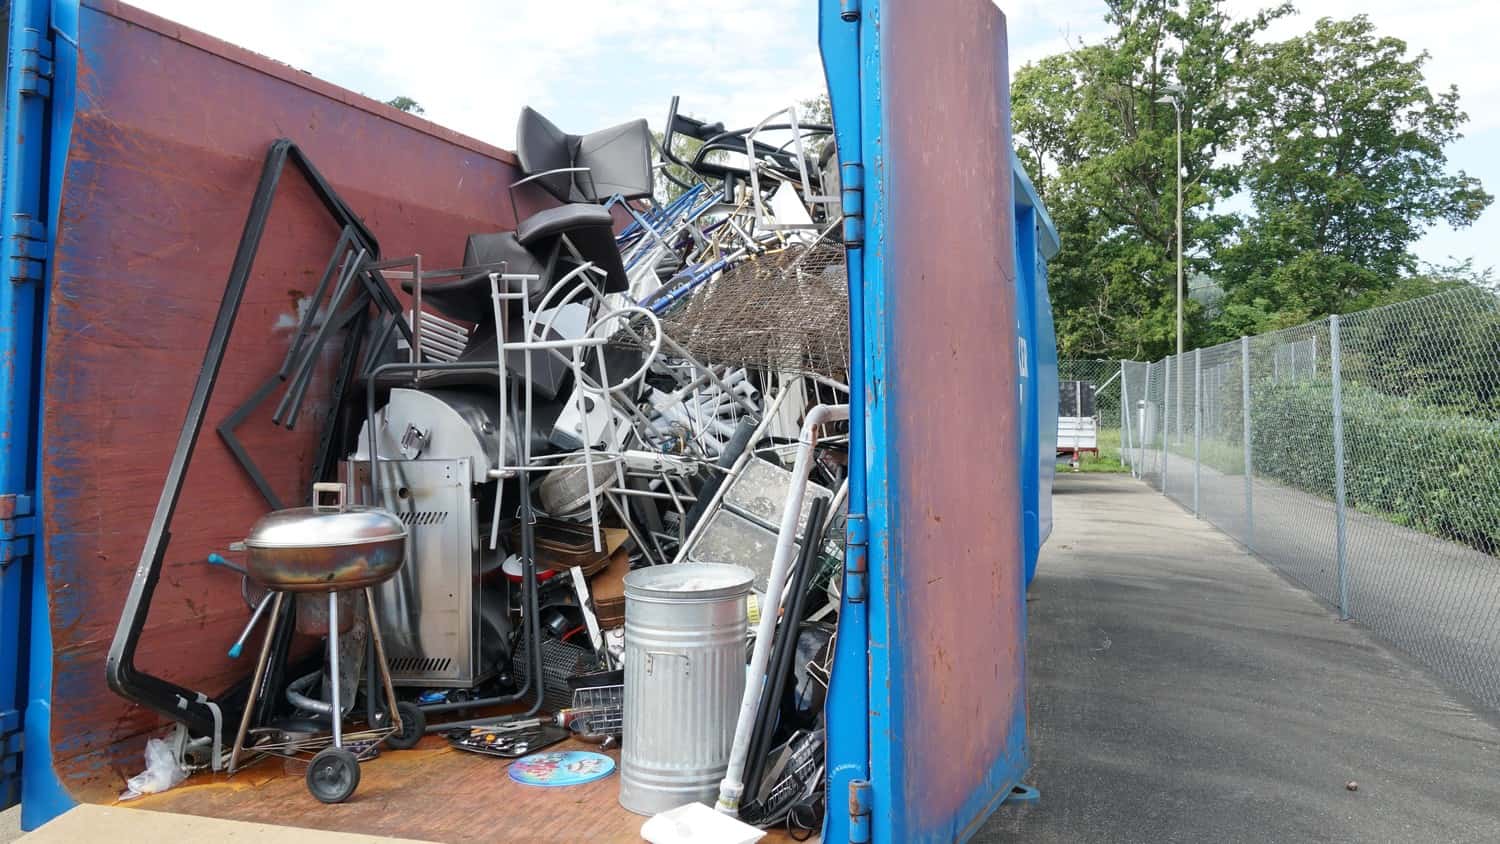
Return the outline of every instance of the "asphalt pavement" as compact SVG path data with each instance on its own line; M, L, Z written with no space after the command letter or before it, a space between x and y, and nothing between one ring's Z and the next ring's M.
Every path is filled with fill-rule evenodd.
M975 837L976 842L1500 842L1500 725L1458 692L1354 622L1338 622L1336 613L1220 533L1129 476L1064 474L1057 482L1054 529L1028 598L1030 730L1033 765L1026 781L1041 790L1039 803L1003 807Z

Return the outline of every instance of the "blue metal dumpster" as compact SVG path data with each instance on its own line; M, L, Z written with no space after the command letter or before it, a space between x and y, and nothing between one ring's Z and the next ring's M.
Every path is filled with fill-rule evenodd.
M32 828L79 800L111 800L162 722L106 690L103 662L154 504L267 144L290 134L368 221L391 255L419 252L440 266L460 262L461 233L515 226L504 187L517 177L513 156L112 0L7 0L3 252L9 282L0 285L0 527L0 767L7 803L24 796L23 823ZM841 151L853 321L852 468L846 581L829 711L827 841L938 842L968 837L1019 781L1027 764L1024 582L1047 528L1048 408L1055 408L1055 362L1041 260L1056 238L1011 153L1004 17L988 0L819 0L820 39ZM245 670L221 656L246 618L236 583L201 564L263 514L264 504L227 455L205 448L190 473L140 661L190 688L221 689ZM312 191L291 183L279 199L248 291L237 332L208 415L217 420L251 393L285 346L282 330L330 235ZM277 448L261 464L279 490L304 489L310 468L285 435L244 431L248 448Z
M1046 263L1060 248L1056 230L1018 158L1013 155L1015 202L1016 280L1019 371L1022 382L1021 490L1025 539L1025 580L1028 587L1034 577L1040 548L1050 534L1052 526L1051 493L1056 470L1055 449L1057 434L1058 364L1051 306L1047 290Z

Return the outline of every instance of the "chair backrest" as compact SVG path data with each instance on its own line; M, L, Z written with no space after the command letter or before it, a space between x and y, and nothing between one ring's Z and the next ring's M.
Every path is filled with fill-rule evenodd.
M582 136L574 165L590 168L588 174L576 174L575 184L589 201L600 202L618 194L626 200L651 197L653 186L651 162L651 134L645 119L638 119Z
M646 121L639 119L580 136L565 133L545 117L528 106L521 110L517 128L517 154L524 172L529 175L562 168L587 167L589 172L556 173L536 179L554 197L563 202L602 202L618 194L627 199L647 198L652 194L651 137Z
M557 126L528 106L521 109L516 132L516 152L522 168L527 175L563 168L573 167L580 139L562 132ZM575 201L573 182L574 173L564 172L541 177L536 181L558 200L564 202Z

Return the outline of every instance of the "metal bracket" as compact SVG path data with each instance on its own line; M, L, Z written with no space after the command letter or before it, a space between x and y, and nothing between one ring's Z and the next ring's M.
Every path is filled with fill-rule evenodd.
M863 207L864 183L862 162L852 161L840 165L840 179L842 196L843 238L846 247L857 248L863 245L864 230Z
M863 603L866 599L867 589L866 579L868 571L868 523L864 513L850 513L847 519L846 528L846 553L844 594L851 603Z
M45 225L39 220L27 214L17 214L12 217L14 232L12 236L12 262L9 275L12 283L19 284L41 281L49 244Z
M1016 784L1010 791L1004 800L1005 804L1036 803L1040 801L1040 791L1033 786L1022 784Z
M848 804L850 820L849 831L849 844L869 844L872 839L871 821L872 807L872 788L871 781L866 779L854 779L849 782L849 800Z
M0 567L4 567L17 560L30 556L32 552L32 539L35 530L31 496L19 494L0 495Z
M22 31L20 50L20 65L21 77L19 85L20 92L25 95L49 98L52 90L53 62L53 52L51 40L38 30L27 28Z

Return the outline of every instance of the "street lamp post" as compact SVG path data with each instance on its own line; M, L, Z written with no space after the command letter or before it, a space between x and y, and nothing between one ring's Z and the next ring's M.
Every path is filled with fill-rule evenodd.
M1182 356L1184 351L1183 313L1184 303L1183 224L1182 115L1182 87L1178 85L1167 85L1168 93L1155 102L1173 105L1176 119L1176 329L1177 378L1175 406L1178 410L1176 429L1177 441L1182 442Z

